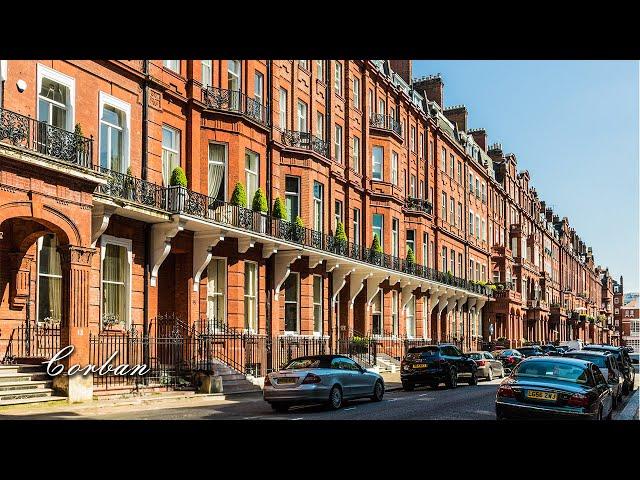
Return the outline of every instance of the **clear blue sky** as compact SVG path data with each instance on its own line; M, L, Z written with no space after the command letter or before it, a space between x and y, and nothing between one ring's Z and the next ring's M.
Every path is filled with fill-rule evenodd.
M567 216L570 224L587 244L593 248L597 265L608 266L614 278L624 275L625 292L640 290L638 275L639 253L639 63L635 61L435 61L421 60L413 62L413 77L438 73L443 75L445 107L464 103L467 107L469 128L485 128L490 142L502 142L503 151L516 154L519 170L527 169L531 176L531 184L560 217Z

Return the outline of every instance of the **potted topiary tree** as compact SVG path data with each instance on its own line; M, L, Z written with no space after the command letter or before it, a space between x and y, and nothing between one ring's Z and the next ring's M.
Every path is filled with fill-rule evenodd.
M286 238L289 229L288 222L286 222L287 218L288 218L286 206L279 196L275 201L273 206L272 213L273 218L277 219L278 223L277 234L282 238ZM282 220L286 220L283 224Z
M297 242L301 242L304 238L304 222L300 216L296 216L294 223L292 227L293 231L292 234L292 238Z
M252 204L252 210L255 212L261 214L258 218L257 226L260 233L266 233L266 214L268 211L268 205L266 197L260 187L255 192Z
M170 184L169 190L170 208L174 212L179 213L184 211L187 200L188 200L187 183L186 175L181 167L177 166L172 171L169 184Z
M334 236L336 252L342 255L344 255L346 251L348 241L343 223L339 221L336 227L336 231Z
M410 273L414 273L413 272L415 266L416 258L415 260L415 255L411 247L408 247L407 250L407 258L406 256L407 267Z
M123 182L124 197L129 200L135 200L135 187L134 180L132 174L131 167L128 167Z
M371 249L371 261L376 264L380 264L381 259L383 251L377 234L374 234Z
M232 193L230 203L235 206L246 208L246 192L244 187L242 183L237 182Z
M77 162L79 165L87 167L90 159L87 154L84 148L84 138L82 130L80 123L77 123L74 128L75 142L75 150Z
M230 201L230 204L225 207L226 211L227 223L244 227L246 222L246 216L245 211L247 204L247 195L243 183L237 182L234 187Z

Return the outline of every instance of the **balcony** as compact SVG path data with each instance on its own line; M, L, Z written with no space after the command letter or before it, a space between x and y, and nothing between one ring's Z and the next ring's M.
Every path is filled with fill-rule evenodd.
M538 300L530 299L528 300L527 301L527 307L531 309L540 309L547 310L550 308L545 300Z
M407 197L405 201L405 208L409 210L417 211L429 214L432 214L432 203L428 200L412 197Z
M400 123L392 117L388 115L380 114L372 114L370 118L370 128L375 129L388 131L393 133L399 137L402 141L402 128Z
M92 158L93 140L34 119L5 109L0 108L0 142L6 143L43 155L50 157L66 164L87 169L93 169Z
M103 185L97 186L96 193L123 200L155 209L164 210L166 202L165 188L150 182L136 178L132 176L113 171L102 167L98 167L99 171L107 176L107 183Z
M282 132L282 143L286 146L309 150L329 159L329 145L326 141L307 132L286 130Z
M269 108L263 105L239 91L223 89L215 87L208 87L202 91L203 101L209 109L240 115L257 124L267 129L270 125Z
M218 224L224 227L242 230L250 236L259 236L271 241L291 243L347 258L360 262L466 290L480 295L491 296L491 290L486 286L473 283L464 279L386 254L371 249L351 242L338 240L333 236L304 227L298 226L293 223L242 207L218 200L203 194L191 191L182 187L167 187L166 208L171 213L191 216Z

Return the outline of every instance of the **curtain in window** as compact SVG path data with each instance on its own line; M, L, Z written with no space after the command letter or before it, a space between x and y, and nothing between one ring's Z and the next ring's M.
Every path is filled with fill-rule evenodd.
M103 266L103 311L105 316L114 316L117 321L126 321L126 317L125 276L128 269L127 260L127 253L125 247L107 244Z
M41 321L48 317L54 320L61 320L61 291L62 273L60 263L60 257L57 248L58 244L57 239L54 235L48 235L42 238L42 248L40 252L40 259L39 270L40 276L39 280L40 284L39 291L39 320Z
M209 144L209 161L208 165L209 185L208 195L213 198L220 199L219 195L224 195L224 189L221 190L225 172L225 149L224 145L214 144Z

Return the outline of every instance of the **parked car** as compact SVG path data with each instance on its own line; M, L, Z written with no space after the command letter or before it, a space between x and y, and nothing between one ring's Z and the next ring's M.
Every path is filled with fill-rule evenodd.
M492 352L495 358L501 361L506 372L510 371L519 363L524 359L523 355L517 350L513 349L507 349L503 350L499 350Z
M610 386L597 365L585 360L544 356L527 358L516 367L509 377L503 380L497 392L495 406L497 420L517 418L551 418L607 420L611 419L613 408L613 400Z
M477 385L477 363L467 355L462 353L456 346L447 344L433 346L423 346L410 348L401 362L401 378L403 389L410 392L418 385L428 385L435 389L443 382L449 388L456 388L459 380L465 381L470 385Z
M640 371L639 370L639 365L640 353L630 353L629 356L633 366L636 372Z
M566 346L570 348L568 349L575 350L580 350L584 347L584 343L580 340L569 340L565 341L561 341L559 346Z
M559 345L561 346L557 346L556 349L563 354L571 350L570 347L565 345L566 346Z
M475 361L477 366L477 374L478 378L483 378L492 381L495 375L496 377L503 378L505 374L504 367L501 361L497 359L489 352L483 351L477 352L469 352L469 357Z
M624 347L617 347L609 345L593 344L584 347L584 350L593 351L607 351L612 353L615 357L625 378L623 389L623 394L627 394L632 391L633 391L635 379L635 370L633 367L632 362L627 351Z
M621 404L623 394L624 376L616 360L614 355L609 352L605 352L582 350L583 351L569 352L563 358L575 358L592 362L598 366L610 385L613 397L614 408Z
M318 403L325 403L332 409L339 409L345 399L351 399L367 397L374 401L382 401L385 389L384 381L380 375L374 372L366 370L350 358L342 355L316 355L301 357L291 360L284 368L266 375L263 392L263 399L269 403L273 409L279 412L286 412L293 404Z
M552 356L560 356L564 354L563 350L551 344L547 344L540 347L545 354Z
M525 358L533 356L543 356L547 354L542 350L543 349L539 346L535 345L530 345L532 346L527 346L519 347L518 350L522 355Z

